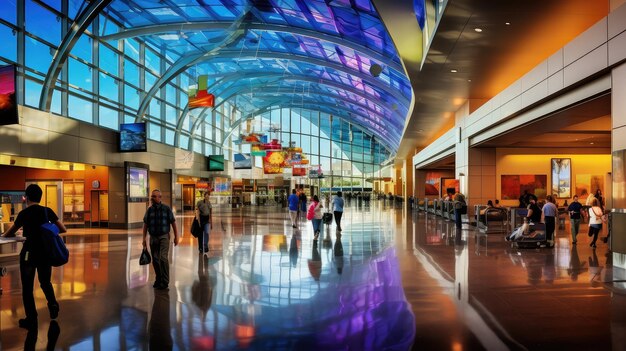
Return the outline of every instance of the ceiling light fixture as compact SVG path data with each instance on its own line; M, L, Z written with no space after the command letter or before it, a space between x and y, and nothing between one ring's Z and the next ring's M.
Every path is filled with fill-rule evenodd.
M456 69L451 69L450 73L451 72L452 73L456 73L459 71Z
M505 22L505 26L506 25L508 26L512 24L509 22Z
M480 33L483 31L481 28L474 28L474 31Z
M594 145L594 142L590 142L590 145Z

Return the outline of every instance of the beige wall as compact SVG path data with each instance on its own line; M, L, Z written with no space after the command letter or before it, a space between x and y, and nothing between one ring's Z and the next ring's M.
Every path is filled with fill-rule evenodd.
M497 198L496 193L496 150L493 148L473 148L469 150L469 181L467 197L470 208L472 212L475 205L480 204L485 205L489 199L493 201Z
M611 171L611 157L610 150L600 150L605 152L601 154L579 154L567 153L567 150L551 149L503 149L496 149L496 176L495 180L496 188L496 197L500 200L502 205L509 206L516 206L520 202L516 199L512 200L501 200L501 175L514 175L521 174L538 175L543 174L547 175L547 190L549 195L551 192L550 188L551 180L551 158L571 158L572 170L572 197L575 192L576 180L576 174L605 175L605 196L608 196L607 186L610 179L609 174ZM558 199L559 203L563 203L565 199ZM570 202L572 198L566 200Z

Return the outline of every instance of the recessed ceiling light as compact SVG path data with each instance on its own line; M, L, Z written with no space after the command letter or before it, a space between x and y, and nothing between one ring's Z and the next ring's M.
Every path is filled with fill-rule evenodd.
M479 33L483 31L481 28L474 28L474 31Z
M594 145L594 142L590 142L590 145Z
M449 72L453 73L457 73L458 72L457 69L451 69L451 71Z
M469 79L466 81L470 82L473 80Z
M508 26L512 24L509 22L505 22L505 26L506 25Z

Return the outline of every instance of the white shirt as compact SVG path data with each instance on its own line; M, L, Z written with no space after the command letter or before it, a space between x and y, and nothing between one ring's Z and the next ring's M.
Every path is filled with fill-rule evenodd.
M601 208L596 206L597 207L593 207L589 208L589 225L598 224L602 225L602 220L601 218L603 214L603 212Z

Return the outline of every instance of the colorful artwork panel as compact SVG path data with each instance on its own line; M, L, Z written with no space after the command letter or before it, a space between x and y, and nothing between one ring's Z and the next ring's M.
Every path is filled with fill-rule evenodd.
M439 196L440 194L440 187L441 173L437 172L427 172L426 174L425 185L425 195L428 196L433 196L431 195Z
M571 198L571 158L552 158L551 161L551 193L556 194L558 198Z

